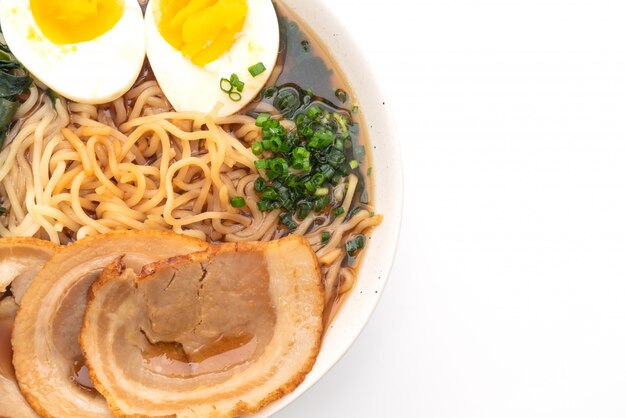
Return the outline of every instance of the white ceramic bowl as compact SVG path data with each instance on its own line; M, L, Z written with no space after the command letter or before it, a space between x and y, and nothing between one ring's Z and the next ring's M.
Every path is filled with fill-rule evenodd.
M334 15L330 7L331 1L295 0L281 0L298 18L299 23L309 27L326 48L343 73L355 96L364 122L362 128L367 131L371 149L367 151L373 156L374 178L374 202L377 213L384 214L383 224L374 230L365 255L355 287L344 301L323 340L321 351L315 365L302 384L292 393L263 409L255 418L268 417L288 405L323 377L346 352L361 332L376 307L390 272L396 250L400 228L403 194L401 160L396 134L390 109L384 100L375 76L370 69L367 58L361 53L357 43L346 31L339 16Z

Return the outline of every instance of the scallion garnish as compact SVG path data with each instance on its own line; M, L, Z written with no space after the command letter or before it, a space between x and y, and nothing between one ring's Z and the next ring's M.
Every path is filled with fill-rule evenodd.
M268 165L268 160L258 160L254 162L255 166L258 170L263 170L267 169Z
M258 156L262 154L263 152L263 147L261 143L262 142L256 142L252 143L251 147L251 151L252 151L254 155Z
M230 81L231 80L229 80L225 78L221 78L220 83L220 88L223 92L228 93L229 93L232 91L233 87Z
M275 189L269 188L267 189L266 189L262 192L262 196L264 200L273 200L277 198L278 196L278 194Z
M345 244L346 252L347 250L348 254L352 255L356 252L358 248L356 242L353 240L348 240Z
M229 78L231 79L221 78L220 83L220 88L223 92L227 94L231 100L236 102L241 100L242 96L240 93L243 91L245 84L241 81L237 75L233 73Z
M326 102L318 100L311 92L307 93L289 85L272 92L273 104L284 117L295 122L295 128L289 131L282 126L279 120L266 113L259 114L254 123L261 128L261 139L250 146L252 152L261 158L255 162L255 167L261 171L261 177L255 181L254 188L261 200L256 204L260 211L282 210L280 221L283 225L292 230L296 228L296 220L303 220L312 213L332 212L336 218L345 214L340 202L336 201L335 187L345 187L345 178L360 165L358 153L353 142L354 135L358 135L358 130L352 120L350 112L336 109ZM362 187L358 192L362 196Z
M232 207L237 208L241 208L245 206L245 199L242 197L240 196L230 197L230 203Z
M233 87L239 92L242 92L246 83L241 82L237 74L233 73L230 78L230 82Z
M293 230L297 229L297 225L289 213L283 213L279 216L281 221L288 229Z
M321 234L321 243L323 246L327 245L330 240L331 235L329 231L323 231Z
M364 235L360 234L356 236L352 240L348 240L345 245L346 250L350 256L354 255L357 251L362 249L365 247L366 243L366 239Z
M259 127L263 127L266 122L271 118L271 115L266 113L262 113L258 115L256 121L255 120L255 125Z
M255 77L266 71L266 68L262 62L258 62L248 68L249 73L254 77Z

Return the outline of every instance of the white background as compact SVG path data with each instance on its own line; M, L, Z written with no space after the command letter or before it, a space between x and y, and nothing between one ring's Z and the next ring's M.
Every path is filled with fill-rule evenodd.
M358 38L385 86L387 100L395 111L405 162L405 217L397 261L383 298L369 325L343 360L317 385L276 417L495 417L626 417L626 2L622 0L453 0L407 1L324 0L345 18L346 28Z

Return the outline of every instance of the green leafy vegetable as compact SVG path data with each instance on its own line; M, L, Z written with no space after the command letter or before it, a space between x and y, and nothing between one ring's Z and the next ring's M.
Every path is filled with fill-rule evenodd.
M19 106L17 98L23 92L31 85L32 81L26 70L14 57L5 43L0 42L0 147L3 145L7 130Z

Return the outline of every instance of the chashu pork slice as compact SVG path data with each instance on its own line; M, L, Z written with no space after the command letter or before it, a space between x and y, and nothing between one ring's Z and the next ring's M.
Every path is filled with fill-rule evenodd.
M44 264L60 247L50 242L31 238L11 237L0 239L0 416L12 418L25 418L37 416L20 392L15 376L15 372L12 363L11 335L15 315L24 292L36 274Z
M35 411L45 417L103 417L112 416L106 402L90 384L78 340L87 299L87 291L103 270L117 258L123 255L128 265L137 268L160 259L202 250L208 246L206 242L185 236L167 232L145 231L123 231L85 238L64 248L51 258L36 276L24 295L15 320L12 339L13 351L13 362L20 389Z
M230 243L211 246L204 251L147 265L138 275L121 260L109 267L92 286L80 339L92 380L116 416L234 417L254 412L295 389L311 369L319 352L324 304L321 274L316 256L305 238L294 235L280 240L264 243Z

